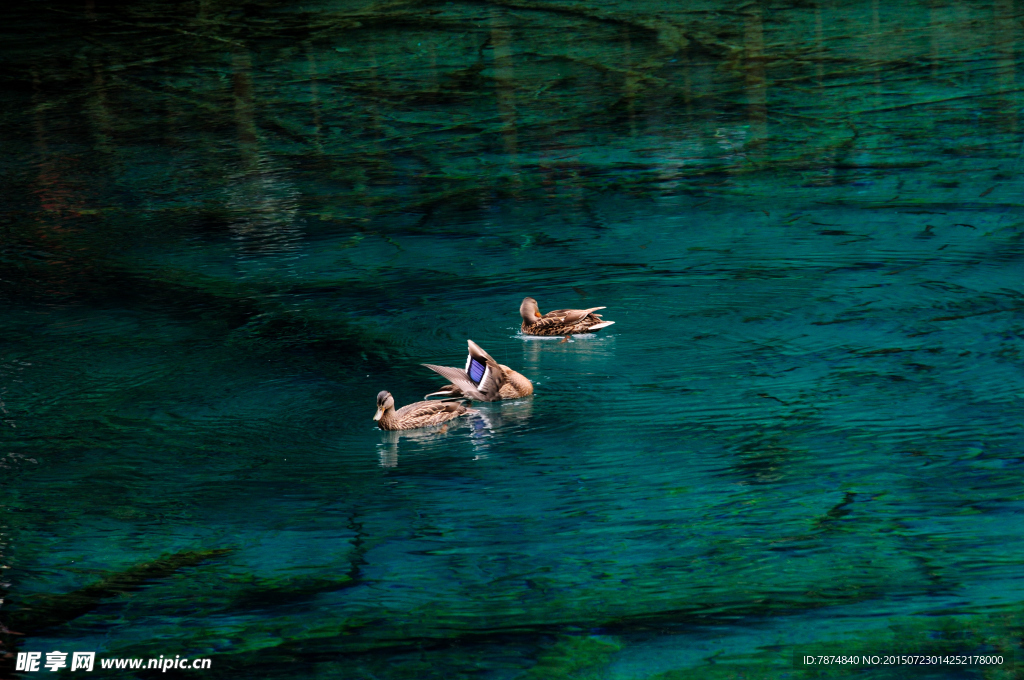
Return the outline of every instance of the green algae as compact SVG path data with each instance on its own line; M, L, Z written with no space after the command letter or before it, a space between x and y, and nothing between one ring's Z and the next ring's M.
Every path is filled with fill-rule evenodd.
M604 677L608 665L613 655L623 647L613 639L585 636L563 636L552 645L543 649L537 658L536 663L528 672L519 676L521 680L565 679L570 680L593 680Z
M194 567L231 553L231 549L183 551L163 556L116 572L108 573L98 580L72 592L61 594L41 593L13 603L16 607L8 610L0 621L0 643L7 651L0 659L0 670L13 671L14 655L18 648L46 631L72 622L95 610L106 602L138 591L157 582L171 577L183 569Z
M212 559L232 553L231 549L187 551L166 555L121 571L109 574L95 582L73 592L59 595L40 594L21 603L10 615L5 625L18 635L33 635L53 627L61 625L80 617L93 610L104 601L137 591L155 581L167 578L182 569L196 566Z
M227 637L237 640L231 653L206 652L222 663L236 668L270 663L273 658L292 659L300 649L310 654L398 654L410 649L440 649L453 645L475 647L509 639L529 639L556 634L559 641L538 659L539 669L529 678L556 671L567 677L585 677L620 647L604 638L582 638L570 632L585 627L600 628L619 635L678 627L713 625L745 617L758 618L789 615L809 609L870 601L884 594L877 589L850 586L852 574L863 578L870 561L842 565L846 573L833 570L834 585L819 583L811 592L785 597L760 597L741 582L715 584L730 595L717 599L691 602L673 609L652 610L652 595L644 595L644 589L660 590L665 579L679 579L662 566L650 565L662 576L629 591L629 605L613 591L589 591L579 586L571 598L561 599L554 593L524 609L523 596L515 592L495 593L468 609L464 606L455 609L440 600L409 611L366 610L358 615L292 628L282 636L279 621L263 621L258 615L235 620L229 625L211 623L215 617L285 604L315 606L316 597L359 585L359 579L337 578L332 580L301 577L260 583L243 577L216 583L218 590L229 589L215 599L201 591L202 583L192 584L207 602L205 629L178 641L191 649L208 649L210 641ZM115 650L123 656L140 656L156 648L132 646ZM694 574L687 568L687 586L700 590ZM898 575L892 574L882 580L896 587ZM360 558L354 555L351 569L356 569ZM803 569L821 571L805 563Z

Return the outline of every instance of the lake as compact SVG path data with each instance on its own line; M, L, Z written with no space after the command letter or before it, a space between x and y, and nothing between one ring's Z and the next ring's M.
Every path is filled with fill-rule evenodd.
M1024 9L1012 0L753 2L627 0L277 1L51 1L7 8L0 66L0 594L0 676L36 677L16 660L29 651L46 655L83 652L97 653L92 677L667 680L788 677L1014 678L1024 630L1024 419L1024 118ZM381 389L404 406L444 384L422 363L463 366L468 338L536 384L532 398L484 404L443 428L382 433L371 419ZM542 310L598 307L616 325L566 341L522 337L518 309L528 295ZM100 667L103 659L210 659L206 670ZM924 655L928 664L910 669L902 655ZM823 668L818 655L856 657Z

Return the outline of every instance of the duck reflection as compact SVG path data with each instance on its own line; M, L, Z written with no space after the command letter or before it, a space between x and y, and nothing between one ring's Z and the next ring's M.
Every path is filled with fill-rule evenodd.
M516 400L488 403L474 403L473 407L476 412L470 416L452 421L437 427L415 430L381 431L381 442L377 444L380 467L393 468L398 466L400 451L404 448L408 451L419 451L441 448L449 449L467 441L473 450L475 460L486 458L492 445L500 439L498 435L523 427L532 416L532 397Z
M532 416L533 400L528 397L516 400L499 402L486 405L476 405L479 414L468 423L473 429L471 439L478 440L489 438L502 431L519 427L525 424Z
M569 353L578 358L573 360L586 362L597 358L604 359L615 351L615 336L599 336L595 334L580 334L572 336L568 341L560 337L520 336L527 341L523 343L523 366L528 369L534 369L534 373L540 369L540 357L546 353L556 353L560 354Z
M462 418L447 422L438 426L411 430L400 430L382 431L381 441L378 446L381 467L397 467L400 449L404 446L408 448L412 444L416 449L435 448L437 444L448 439L451 434L458 430L464 430L472 425L471 420L475 420L474 415L469 418Z

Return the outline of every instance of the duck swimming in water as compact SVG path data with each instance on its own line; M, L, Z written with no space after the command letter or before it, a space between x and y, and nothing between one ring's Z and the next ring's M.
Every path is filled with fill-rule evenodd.
M597 307L584 310L567 309L552 311L544 315L540 314L536 300L530 297L526 297L521 304L520 311L522 319L521 332L526 335L549 336L565 336L592 332L611 325L616 322L602 320L601 315L592 313L606 307Z
M383 430L405 430L425 427L441 424L460 416L476 413L464 404L456 400L449 400L421 401L407 405L396 411L393 397L387 390L379 392L377 396L377 411L373 419L378 422L378 427Z
M422 364L453 382L436 392L426 395L425 399L432 396L461 397L481 401L491 401L520 398L533 394L533 385L529 379L505 365L498 364L490 355L471 340L468 340L468 354L465 369L427 364Z

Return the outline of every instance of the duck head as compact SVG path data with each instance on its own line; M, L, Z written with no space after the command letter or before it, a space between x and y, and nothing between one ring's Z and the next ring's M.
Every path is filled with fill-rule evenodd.
M394 408L394 400L391 394L387 390L379 392L377 396L377 410L373 420L378 421L382 418L387 410Z
M531 325L543 316L540 314L536 300L530 297L526 297L522 302L520 308L520 313L524 322Z

